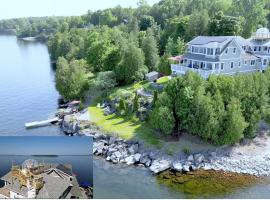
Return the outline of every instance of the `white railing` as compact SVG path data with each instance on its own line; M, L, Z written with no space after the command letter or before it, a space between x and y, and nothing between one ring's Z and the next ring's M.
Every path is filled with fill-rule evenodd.
M219 74L219 71L215 70L199 69L186 67L185 65L176 64L172 64L171 67L172 72L175 72L177 74L182 75L189 71L192 71L200 74L202 77L207 78L212 74Z

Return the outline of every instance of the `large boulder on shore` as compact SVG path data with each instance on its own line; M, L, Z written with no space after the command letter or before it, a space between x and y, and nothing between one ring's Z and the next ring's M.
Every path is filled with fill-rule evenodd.
M74 134L79 133L79 125L78 121L74 119L73 115L66 115L63 120L62 123L61 127L64 132L68 134Z
M149 167L150 166L152 161L150 157L147 155L141 155L139 162L145 166L145 167Z
M133 155L137 153L139 149L139 145L138 144L134 144L132 145L128 148L128 152L132 155Z
M151 165L149 169L156 174L166 170L170 168L171 166L171 161L167 160L154 160Z
M135 164L136 160L135 161L134 155L131 155L127 157L126 156L125 161L127 165L131 165Z
M200 154L195 154L194 157L194 161L196 165L198 165L204 161L205 159L204 155Z
M177 171L181 172L183 168L183 166L179 161L175 161L174 163L173 161L172 168L173 169Z

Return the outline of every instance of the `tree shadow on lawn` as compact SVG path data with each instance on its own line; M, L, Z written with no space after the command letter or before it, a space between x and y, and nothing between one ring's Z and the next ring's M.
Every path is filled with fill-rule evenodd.
M111 120L121 120L121 121L110 124L113 126L121 125L125 125L126 123L127 131L127 135L131 136L130 137L129 140L139 140L146 144L147 145L153 145L159 148L161 143L161 142L155 132L146 122L142 122L138 119L132 119L132 116L121 116L113 115L108 118L105 120L109 122ZM121 128L123 127L118 127Z

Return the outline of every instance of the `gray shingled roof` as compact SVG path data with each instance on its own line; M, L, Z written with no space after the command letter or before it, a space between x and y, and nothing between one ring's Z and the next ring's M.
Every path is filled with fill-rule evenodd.
M60 170L69 175L70 176L72 176L72 169L65 165L61 164L60 164L56 166L56 169Z
M18 180L19 179L13 179L13 184L8 184L7 183L6 188L12 191L20 194L24 196L27 196L28 189L25 187L23 186L22 188L21 186ZM9 182L11 183L12 182L11 179L11 175L10 173L10 178Z
M51 198L58 199L67 189L71 184L70 182L63 179L62 178L54 177L51 176L46 174L42 174L44 182L45 182L44 185L38 193L37 198L46 198L44 199Z
M227 40L230 39L230 36L199 36L195 38L189 42L189 44L196 45L204 45L209 43L214 42L222 43Z
M199 36L197 37L188 43L188 44L195 45L205 45L213 42L222 43L226 41L230 42L233 39L235 39L239 45L244 46L242 45L247 45L250 43L247 40L240 36Z
M254 45L266 46L270 46L270 40L255 40L251 39L248 41Z
M72 186L70 193L72 196L79 197L83 197L81 190L79 186L79 184L76 178L75 177L72 181L73 188Z
M44 185L40 190L37 195L37 198L42 198L46 199L51 198L58 199L67 189L70 190L72 196L83 197L83 196L80 190L79 185L77 181L75 175L74 177L72 181L72 182L59 177L54 177L49 175L45 173L42 173L41 176L43 177ZM13 179L13 184L8 184L6 187L11 190L15 192L19 193L25 196L27 195L27 188L25 187L20 187L20 183L17 179ZM67 166L63 165L59 164L61 165L54 166L59 170L63 171L62 170L66 173L72 176L73 176L71 168ZM8 172L8 173L1 178L1 179L10 183L12 182L11 178L12 178L11 172ZM73 185L74 183L74 188L72 187Z
M8 181L8 183L11 179L11 172L9 172L6 174L2 177L1 176L1 180L6 181Z
M252 60L259 58L253 54L249 53L245 53L241 55L242 60L243 59L250 60Z

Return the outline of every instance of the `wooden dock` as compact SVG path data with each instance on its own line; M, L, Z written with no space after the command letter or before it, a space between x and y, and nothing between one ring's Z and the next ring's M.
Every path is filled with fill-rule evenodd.
M45 126L49 125L53 123L59 122L60 119L57 117L54 118L42 121L31 122L29 123L25 123L25 127L27 128L31 128Z

